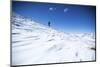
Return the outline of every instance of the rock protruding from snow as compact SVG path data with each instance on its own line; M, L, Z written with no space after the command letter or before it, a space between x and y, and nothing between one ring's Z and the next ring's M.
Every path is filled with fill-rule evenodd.
M77 33L79 34L73 33L66 33L60 32L54 29L49 27L36 22L32 20L16 14L14 13L13 13L11 21L12 23L12 65L21 65L34 64L38 64L53 63L68 62L72 62L87 61L91 61L95 60L95 34L93 33Z

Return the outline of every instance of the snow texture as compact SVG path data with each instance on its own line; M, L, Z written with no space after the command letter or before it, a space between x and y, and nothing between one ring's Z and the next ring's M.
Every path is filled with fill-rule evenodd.
M22 65L33 64L37 64L54 63L70 62L74 62L89 61L94 61L95 59L95 33L67 33L61 32L50 27L43 25L32 20L33 19L26 18L17 14L13 13L12 16L11 20L12 26L12 65Z

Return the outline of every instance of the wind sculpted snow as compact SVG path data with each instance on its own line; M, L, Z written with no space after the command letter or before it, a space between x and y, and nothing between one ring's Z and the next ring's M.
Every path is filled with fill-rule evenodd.
M24 18L24 17L14 13L13 12L11 21L12 25L12 65L21 65L34 64L38 64L53 63L68 62L72 62L87 61L91 61L95 60L95 34L93 33L67 33L61 32L50 27L43 25L32 20L28 18Z

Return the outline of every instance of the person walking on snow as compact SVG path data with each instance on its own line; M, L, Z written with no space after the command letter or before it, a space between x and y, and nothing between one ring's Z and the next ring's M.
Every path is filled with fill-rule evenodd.
M50 20L48 23L49 28L51 25Z

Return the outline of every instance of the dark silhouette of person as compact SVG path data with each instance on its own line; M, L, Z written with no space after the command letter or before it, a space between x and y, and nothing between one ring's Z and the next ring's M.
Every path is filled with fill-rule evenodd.
M48 23L49 28L51 25L50 20Z

